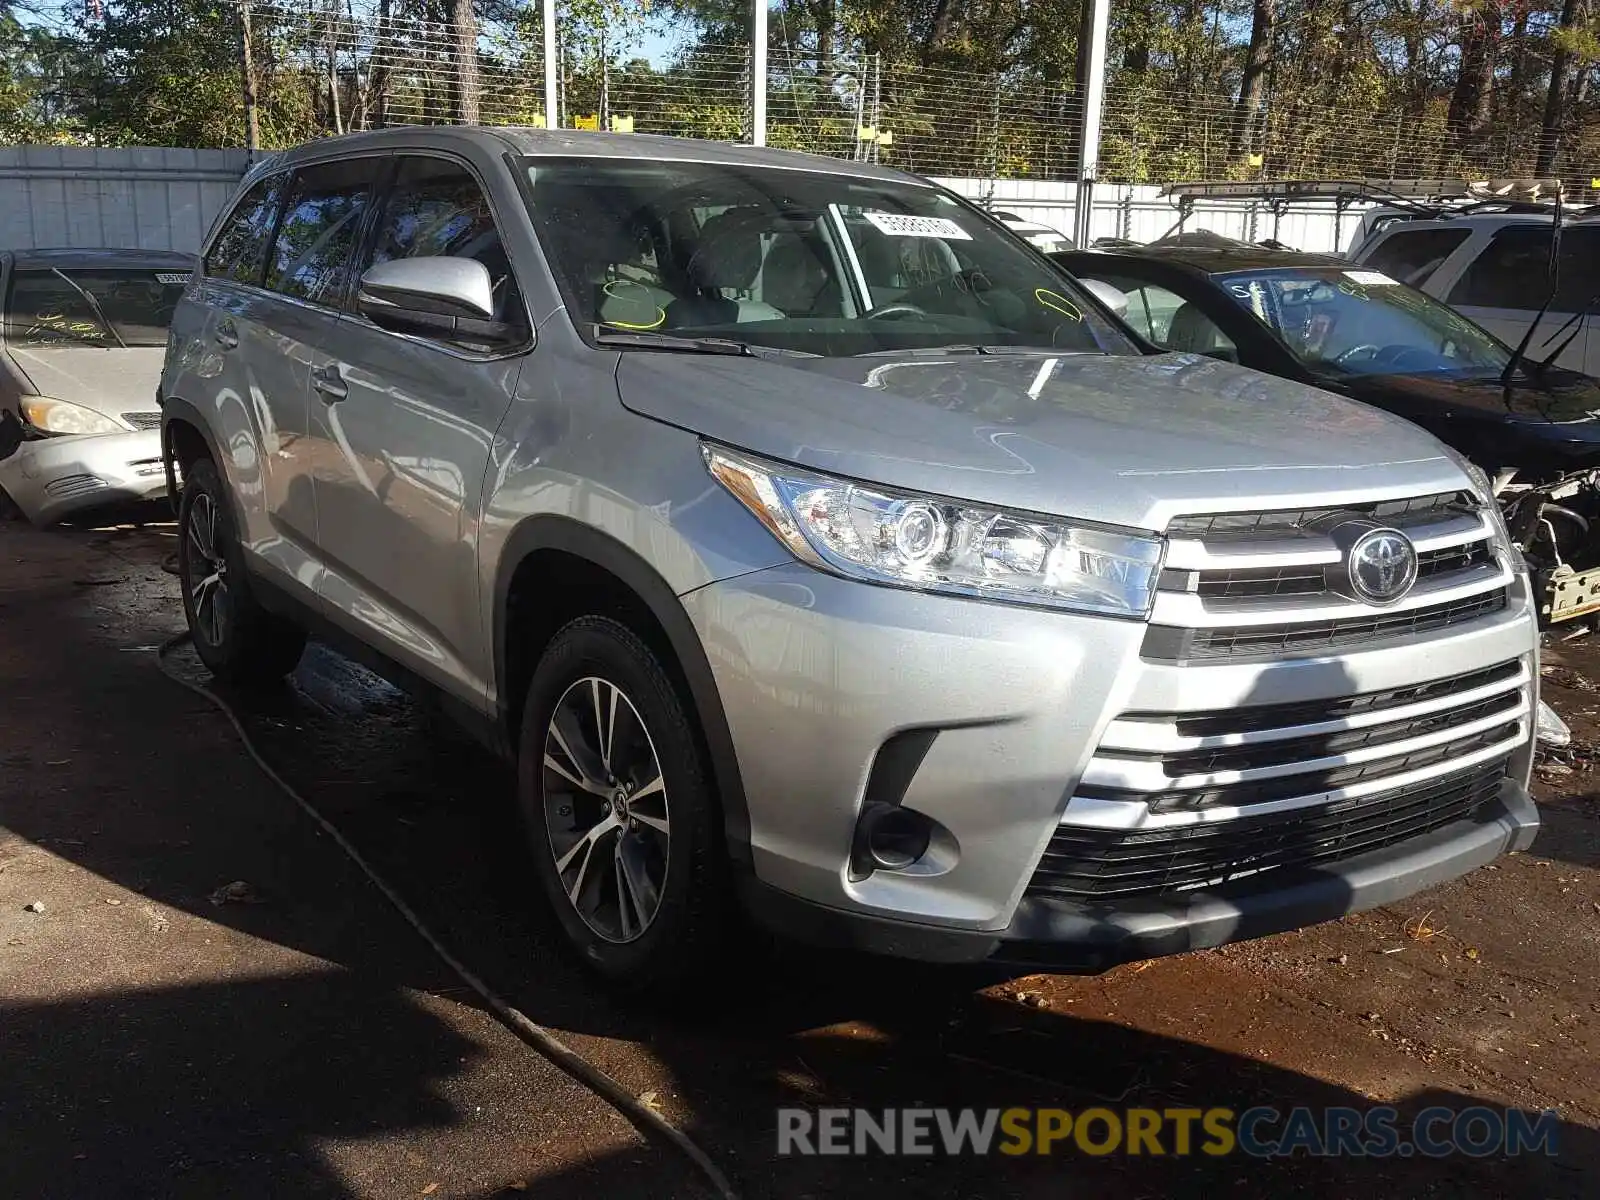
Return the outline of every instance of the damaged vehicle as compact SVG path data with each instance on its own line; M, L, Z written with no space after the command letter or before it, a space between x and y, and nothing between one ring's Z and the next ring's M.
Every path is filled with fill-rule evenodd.
M1539 357L1509 346L1456 310L1379 270L1332 256L1271 250L1219 240L1205 245L1153 245L1120 252L1067 252L1052 257L1080 277L1109 283L1128 296L1127 321L1159 348L1197 353L1251 367L1369 403L1413 421L1461 452L1489 475L1514 541L1530 565L1542 624L1565 622L1600 613L1600 382L1558 363L1567 332L1551 327L1555 349Z
M509 881L549 915L576 959L627 985L687 993L748 947L748 926L916 959L1078 972L1257 936L1396 901L1529 845L1540 819L1527 794L1540 675L1528 582L1479 471L1423 430L1376 408L1195 354L1154 353L1087 287L966 201L926 181L878 166L745 146L563 129L397 128L317 141L256 167L210 236L175 319L162 390L164 449L181 487L177 565L194 652L221 679L274 682L293 670L311 633L427 696L513 762L527 861Z
M0 254L0 489L35 525L50 525L83 511L116 502L161 498L168 488L160 450L160 412L155 399L172 314L189 276L193 256L173 252L124 249L44 249Z

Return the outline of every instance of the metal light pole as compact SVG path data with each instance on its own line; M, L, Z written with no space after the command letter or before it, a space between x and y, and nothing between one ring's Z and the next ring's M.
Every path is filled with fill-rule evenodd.
M753 5L752 62L753 114L752 145L763 147L766 143L767 103L767 57L768 17L767 0L752 0Z
M1080 34L1077 70L1077 83L1083 106L1080 128L1077 189L1075 206L1074 241L1081 247L1087 247L1091 240L1093 186L1098 168L1098 158L1105 85L1110 0L1089 0L1085 5L1083 25Z
M543 0L545 99L546 128L559 128L558 97L558 78L555 0Z

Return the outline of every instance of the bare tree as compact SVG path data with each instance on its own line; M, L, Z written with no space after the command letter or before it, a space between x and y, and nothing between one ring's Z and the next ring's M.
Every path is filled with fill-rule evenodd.
M253 151L260 149L260 130L258 110L256 73L253 54L253 37L250 0L242 0L240 5L241 39L241 71L246 122L247 149Z
M1263 101L1267 77L1272 61L1277 19L1276 0L1253 0L1251 33L1240 86L1240 93L1230 143L1230 157L1239 157L1250 149L1253 133Z
M1499 0L1484 0L1462 14L1460 66L1447 117L1450 128L1467 144L1479 143L1492 124L1494 80L1498 62L1502 28L1502 13Z
M1568 73L1572 56L1565 42L1557 38L1551 61L1550 76L1534 170L1534 174L1541 177L1553 173L1558 155L1564 126L1568 84ZM1561 32L1570 34L1583 15L1583 0L1564 0L1560 21Z
M466 124L477 124L480 119L480 88L477 49L477 24L473 0L451 0L451 16L454 38L454 120Z

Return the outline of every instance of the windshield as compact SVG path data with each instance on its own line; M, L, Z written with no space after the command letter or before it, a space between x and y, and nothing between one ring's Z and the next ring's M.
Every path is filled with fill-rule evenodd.
M164 346L174 309L189 276L184 270L63 269L20 269L13 274L4 309L4 332L7 343L24 346L83 345L114 348L125 346Z
M749 345L835 357L951 346L1030 347L1069 352L1137 352L1117 326L1094 310L1070 276L965 203L931 187L819 172L697 163L539 157L526 159L534 221L576 323L584 330L728 339Z
M1450 373L1466 377L1500 375L1509 361L1510 351L1489 333L1437 301L1377 271L1333 267L1298 267L1226 273L1215 277L1219 285L1239 304L1270 327L1299 359L1314 369L1342 375Z

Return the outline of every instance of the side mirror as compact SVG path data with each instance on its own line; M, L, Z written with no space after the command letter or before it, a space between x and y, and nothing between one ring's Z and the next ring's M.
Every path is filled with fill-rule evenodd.
M1114 286L1101 280L1089 278L1084 278L1079 281L1092 295L1119 318L1126 318L1129 306L1129 301L1127 295Z
M379 326L399 333L511 346L524 336L516 326L494 319L493 283L487 268L476 260L459 257L435 256L393 260L373 266L363 274L357 298L357 309Z

